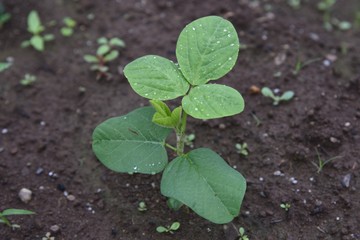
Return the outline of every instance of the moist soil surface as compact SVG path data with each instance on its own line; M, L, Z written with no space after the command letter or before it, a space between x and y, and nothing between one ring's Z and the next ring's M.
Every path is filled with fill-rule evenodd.
M37 215L8 217L12 222L21 225L20 229L13 230L5 225L0 225L0 239L11 240L41 239L49 232L57 239L216 239L237 240L239 227L243 227L250 239L360 239L360 195L359 191L360 137L359 125L360 111L360 30L358 25L347 31L324 30L322 14L316 8L317 1L304 1L298 10L291 8L286 1L212 0L207 1L125 0L100 1L82 0L32 1L13 0L2 2L13 18L0 30L0 61L11 58L14 64L0 75L0 209L17 208L35 211ZM148 54L160 55L175 61L176 39L185 25L197 18L208 15L218 15L231 20L238 32L240 41L243 45L236 65L230 73L217 82L232 86L242 93L246 103L245 111L238 115L221 119L204 121L189 118L187 133L196 135L194 147L209 147L216 151L233 167L245 176L248 186L239 216L227 225L217 225L203 219L186 207L174 212L168 208L159 188L161 175L119 174L106 169L95 157L91 148L91 135L94 128L107 118L125 114L140 106L149 105L148 101L135 94L122 73L123 66L136 58ZM103 36L123 38L127 45L109 68L114 78L96 80L96 75L83 60L83 54L94 54L96 47L96 39ZM32 10L37 10L48 32L55 33L55 41L46 43L46 50L42 53L30 48L20 48L21 42L30 38L26 25L27 14ZM274 106L271 100L249 90L253 85L259 88L266 86L282 93L288 90L296 92L294 99ZM333 17L352 22L360 4L357 0L338 0L332 11ZM65 38L58 32L65 15L74 18L78 23L73 36ZM156 226L168 225L175 221L182 223L180 229L172 234L156 233ZM21 188L28 188L33 192L31 202L23 203L17 195ZM26 73L34 74L38 79L32 86L23 86L19 82ZM237 153L235 143L248 143L248 157ZM333 159L318 173L314 163L318 163L319 157L324 160ZM297 74L292 73L298 61L311 63L302 68ZM147 211L138 212L138 205L142 200L147 204ZM280 203L289 203L291 208L287 211L280 207ZM53 27L46 24L53 20L59 23ZM58 231L50 230L53 225L60 227ZM169 103L173 108L177 101ZM169 159L175 155L169 151ZM67 194L76 197L69 200Z

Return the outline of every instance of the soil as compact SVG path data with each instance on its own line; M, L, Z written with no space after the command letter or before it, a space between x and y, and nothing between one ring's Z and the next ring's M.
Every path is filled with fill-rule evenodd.
M0 62L11 56L14 61L12 67L0 74L0 187L0 209L19 208L35 211L37 215L8 217L12 221L22 226L15 231L4 225L0 226L0 239L11 240L43 239L48 231L57 239L184 239L216 239L234 240L237 236L237 228L243 227L250 239L360 239L360 176L359 171L360 157L360 47L360 30L353 28L348 31L326 31L323 27L322 16L316 9L316 1L303 1L300 9L294 10L284 1L217 0L199 1L133 0L99 1L83 0L31 1L14 0L2 2L13 17L0 31ZM240 215L227 225L216 225L205 220L185 208L175 212L166 207L166 200L160 193L159 186L161 175L119 174L106 169L95 157L91 149L91 135L95 126L109 117L123 115L140 106L148 105L148 101L136 95L122 74L122 68L135 58L149 54L155 54L175 60L175 49L177 37L184 26L193 20L206 15L218 15L229 19L238 31L240 40L247 47L240 52L238 62L232 71L218 82L232 86L242 93L246 102L245 112L236 116L216 120L202 121L190 119L187 133L195 133L194 147L210 147L220 154L224 159L246 177L248 186ZM33 9L38 11L44 24L55 19L59 24L65 16L71 16L79 23L73 36L66 38L59 34L59 25L46 28L56 34L56 40L46 44L46 49L42 54L30 48L23 49L18 46L31 36L26 31L26 16ZM96 81L96 75L82 59L83 54L94 53L97 37L121 37L127 44L116 61L109 66L114 79ZM295 91L295 98L288 102L273 106L271 100L248 90L252 86ZM342 20L353 21L356 10L360 11L360 3L356 0L338 0L332 15ZM156 233L156 226L170 224L175 221L182 223L180 229L172 234ZM33 193L32 200L26 204L18 198L20 188L29 188ZM31 86L22 86L19 82L26 72L35 75L38 80ZM337 156L318 173L313 163L318 161L317 151L324 160ZM235 144L244 142L249 145L249 155L245 157L236 153ZM293 70L297 60L305 61L320 58L293 75ZM148 210L140 213L137 208L140 201L146 201ZM289 203L291 207L288 212L280 207L280 203ZM49 230L52 225L58 225L61 229L55 233ZM66 199L66 193L76 197L73 201ZM83 87L87 90L81 93L78 87Z

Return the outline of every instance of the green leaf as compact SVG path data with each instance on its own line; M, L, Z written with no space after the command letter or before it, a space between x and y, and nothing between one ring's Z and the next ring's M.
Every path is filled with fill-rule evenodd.
M239 46L239 42L236 30L230 22L220 17L214 16L207 16L194 21L187 25L180 34L177 42L176 51L176 55L182 72L186 79L193 85L199 85L204 84L210 80L215 80L220 78L230 71L234 66L238 56Z
M28 215L35 214L35 212L27 210L19 209L8 209L4 210L1 214L3 215L1 216L17 215Z
M86 54L88 55L84 55L83 58L86 62L91 63L95 63L99 62L99 60L96 56L90 55Z
M43 37L44 41L51 41L55 39L54 35L52 34L45 34Z
M65 17L63 20L64 24L68 27L70 28L74 28L76 25L76 21L73 19L69 17Z
M280 100L288 101L292 99L294 96L294 92L292 91L286 91L280 98Z
M97 43L101 45L108 44L108 42L107 38L103 37L97 39Z
M156 229L157 232L160 233L167 232L170 231L166 228L162 226L158 226Z
M163 116L171 116L171 112L170 108L166 105L167 104L159 100L150 100L150 104L155 108L156 112Z
M190 115L195 118L202 119L210 119L217 118L234 115L239 113L243 111L245 105L244 100L241 95L238 91L230 87L224 85L216 84L207 84L203 85L197 86L190 90L189 94L185 96L182 100L182 104L184 111Z
M120 53L116 50L112 50L111 52L104 57L104 61L107 62L111 61L117 58L119 54Z
M9 68L12 64L13 63L4 62L0 62L0 72L1 72Z
M173 225L170 226L170 230L178 230L180 227L180 223L179 222L175 222L171 224Z
M246 189L246 182L243 176L238 172L226 164L222 158L210 149L201 148L192 151L171 161L164 171L161 183L161 193L167 197L174 198L188 206L199 215L210 221L220 224L228 223L239 214L240 208Z
M112 38L110 41L110 45L115 46L121 47L125 47L125 42L122 40L118 38Z
M44 30L44 28L41 24L41 22L39 16L37 12L33 10L33 11L30 12L28 16L28 31L34 34L37 34Z
M61 33L62 35L67 37L72 35L73 33L73 29L68 27L62 27L61 29Z
M176 211L180 209L182 207L183 203L173 198L169 198L167 201L167 203L168 207Z
M264 87L261 89L261 94L262 92L263 96L273 98L275 98L275 96L270 88L266 87Z
M25 48L30 46L31 45L30 41L26 40L22 42L20 46L22 47L20 48Z
M100 161L107 167L116 172L127 172L131 173L136 172L150 174L161 172L167 164L168 160L166 150L164 146L164 142L171 130L166 128L161 127L151 122L152 117L155 112L154 108L150 107L144 107L135 110L123 116L109 119L97 126L93 133L93 151Z
M34 35L30 40L31 45L37 50L39 51L43 51L44 49L44 41L42 37L38 35Z
M97 50L97 55L102 56L109 52L110 50L110 46L106 45L101 45Z
M189 88L189 83L185 79L177 66L172 61L159 56L149 55L137 59L127 65L124 70L124 73L135 92L141 96L149 99L162 100L169 100L185 95Z
M163 102L158 100L150 100L151 105L155 108L157 112L154 115L152 119L153 122L161 126L169 128L174 128L179 124L181 113L182 108L180 107L175 108L172 113L171 111L167 105Z

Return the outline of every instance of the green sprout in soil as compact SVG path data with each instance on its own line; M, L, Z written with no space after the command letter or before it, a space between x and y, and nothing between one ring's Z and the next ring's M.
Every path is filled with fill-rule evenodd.
M244 99L236 89L220 84L206 84L211 80L217 80L229 72L235 66L240 46L236 30L229 21L217 16L209 16L193 21L183 29L178 39L176 49L177 63L156 55L148 55L137 59L127 65L124 69L124 73L134 91L143 97L150 99L151 106L139 108L123 116L111 118L98 125L93 133L93 150L98 159L107 167L116 172L129 173L155 174L163 171L160 188L163 195L169 198L168 203L170 207L178 208L183 204L188 206L199 215L212 222L220 224L231 222L234 217L238 216L246 188L245 178L237 171L232 168L216 153L207 147L184 152L184 148L186 140L186 128L188 116L203 120L220 118L237 114L244 110ZM171 110L164 101L182 97L181 105ZM169 145L166 140L172 131L175 132L176 146ZM174 151L177 157L169 163L166 147Z
M194 141L196 137L196 135L192 133L193 134L188 134L188 135L186 134L184 142L186 146L188 146L192 148L194 148Z
M45 236L46 237L42 237L42 240L55 240L55 237L51 236L51 233L49 232L47 232Z
M2 72L9 68L11 68L9 67L13 64L9 62L0 62L0 72Z
M31 46L35 49L39 51L44 51L45 47L45 42L54 40L54 35L52 34L46 34L42 35L42 33L45 29L45 28L42 24L38 14L37 12L33 10L29 13L27 22L28 26L28 32L30 32L33 36L28 40L22 42L21 47L25 48Z
M138 211L142 212L147 211L147 207L145 202L143 201L141 201L138 206Z
M237 239L242 240L249 240L248 236L245 234L245 229L242 227L240 227L239 230L239 238Z
M244 156L248 156L248 146L246 142L245 142L241 144L240 143L236 143L235 146L237 153L238 153Z
M303 62L298 58L295 65L293 72L294 75L298 75L301 70L305 67L313 63L321 60L321 58L317 58L311 59L307 61Z
M267 87L263 87L261 90L261 92L263 96L271 98L273 101L273 105L277 105L282 101L290 101L294 96L294 92L292 91L288 91L284 92L281 96L276 96L271 89Z
M323 159L320 154L317 148L315 148L317 155L318 163L312 162L311 163L316 167L317 171L317 173L320 173L323 169L325 165L336 159L342 158L342 156L337 156L330 158L326 160Z
M356 11L355 16L354 22L353 24L355 28L355 29L359 29L360 27L360 10L358 11Z
M12 224L7 218L7 216L16 215L29 215L34 214L36 213L28 210L18 209L6 209L1 212L0 213L0 223L6 224L8 226L14 229L15 228L20 228L20 226L16 224Z
M299 9L301 6L301 0L288 0L288 5L295 9Z
M287 213L290 209L291 205L288 203L284 203L280 204L280 207L286 211Z
M178 222L174 222L169 226L165 226L167 227L162 226L158 226L156 229L157 232L160 233L169 233L173 234L174 232L172 231L177 231L180 227L180 223Z
M332 17L332 9L336 2L336 0L321 0L318 4L317 6L318 10L322 12L323 14L323 18L324 28L329 31L333 30L333 28L334 26L339 28L341 30L349 30L352 26L353 25L349 22L345 21L341 21L337 19Z
M61 34L66 37L73 35L74 31L75 26L76 28L77 22L75 20L69 17L65 17L63 20L64 26L60 30Z
M108 73L109 67L105 65L111 61L115 60L118 56L119 55L119 51L114 49L116 47L124 48L126 46L125 45L124 41L118 38L111 38L109 41L106 37L102 37L97 40L99 46L97 50L96 55L84 55L84 60L87 62L92 64L92 65L89 70L96 71L97 75L96 79L98 80L102 78L102 77L106 77L107 79L111 79L112 75Z
M20 84L24 86L28 86L33 84L37 80L36 76L29 74L25 74L23 79L21 81L20 79Z
M5 9L5 8L1 2L0 4L0 30L3 26L3 25L11 19L11 14L6 12Z

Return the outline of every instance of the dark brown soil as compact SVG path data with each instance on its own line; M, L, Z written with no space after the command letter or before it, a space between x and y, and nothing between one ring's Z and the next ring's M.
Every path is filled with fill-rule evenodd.
M215 239L233 240L237 237L236 229L243 226L251 239L360 239L360 176L359 172L360 156L360 47L360 31L355 29L344 32L324 30L321 15L316 9L316 1L305 1L299 10L292 9L283 1L215 0L204 1L176 0L97 1L81 0L35 1L9 0L3 2L13 17L0 32L0 61L13 56L14 66L0 74L0 130L8 129L7 134L0 134L0 210L8 208L21 208L35 211L37 215L9 217L22 228L14 231L4 225L0 226L0 239L9 240L42 239L54 224L60 226L60 231L51 235L58 239L183 239ZM220 81L238 89L246 100L246 109L242 114L224 119L207 121L190 120L188 133L196 133L195 147L209 147L220 153L227 162L246 177L248 185L240 216L227 226L212 224L186 209L175 212L169 210L159 190L160 175L130 175L113 173L98 162L91 150L91 134L96 125L110 117L124 114L148 102L135 94L121 73L122 67L137 57L149 54L156 54L175 60L175 47L178 34L185 25L195 19L207 15L219 15L228 18L238 30L240 41L248 47L240 53L238 62L233 71ZM44 23L54 20L60 22L65 15L76 19L79 25L73 37L65 38L58 33L58 26L48 28L49 32L56 32L56 41L46 44L46 51L42 53L19 47L21 42L30 36L26 31L26 17L32 9L38 11ZM96 39L102 36L123 38L128 45L110 68L115 77L110 81L95 81L95 73L88 71L89 65L83 61L82 55L94 52ZM293 100L275 107L270 100L258 94L250 94L249 89L253 85L294 91L296 96ZM353 21L356 10L360 11L360 3L356 0L338 0L333 14L340 19ZM169 224L178 220L182 227L172 235L156 233L156 226ZM341 156L325 166L319 174L312 163L317 161L316 148L324 159ZM297 76L292 74L297 58L304 61L316 58L322 59L303 68ZM21 202L17 193L24 187L32 190L34 198L27 204ZM36 75L38 80L33 86L25 87L18 83L25 73ZM240 156L233 145L247 141L250 152L248 157ZM137 206L140 201L145 201L149 211L139 213ZM288 213L279 207L281 203L291 203ZM74 201L69 201L62 190L77 197ZM284 53L286 58L279 66L275 62ZM343 178L347 175L351 178L348 186L344 186ZM78 87L86 87L86 93L80 93ZM45 172L36 175L37 168L43 168ZM92 21L87 18L91 12L95 17ZM276 72L282 72L281 77L273 77ZM262 122L257 126L255 116ZM280 170L283 176L273 175ZM48 176L53 171L57 176Z

